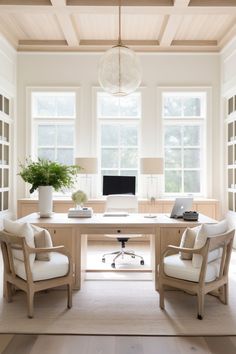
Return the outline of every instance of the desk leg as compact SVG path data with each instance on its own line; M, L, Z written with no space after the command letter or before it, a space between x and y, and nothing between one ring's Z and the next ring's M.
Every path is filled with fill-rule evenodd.
M155 290L158 291L158 268L160 260L161 246L160 228L158 227L157 227L153 236L152 234L151 243L151 248L152 252L151 257L152 263L152 270L154 274L153 275L155 286Z
M74 289L79 290L80 290L83 280L84 282L86 271L87 251L87 235L81 234L78 230L76 235L75 250L75 276Z

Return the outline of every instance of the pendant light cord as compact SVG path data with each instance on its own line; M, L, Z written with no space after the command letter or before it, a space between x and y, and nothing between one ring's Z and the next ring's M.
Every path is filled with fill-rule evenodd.
M118 72L119 78L118 76L119 84L118 82L119 86L119 92L121 92L121 55L120 51L121 49L120 47L122 46L121 37L121 0L119 0L119 29L118 44L118 48L119 52L118 59L119 63L118 64Z
M118 45L122 45L121 38L121 1L119 1L119 30L118 41Z

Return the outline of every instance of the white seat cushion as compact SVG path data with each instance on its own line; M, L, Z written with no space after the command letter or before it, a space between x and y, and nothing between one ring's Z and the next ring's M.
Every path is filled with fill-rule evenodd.
M201 268L197 268L193 267L192 262L191 260L182 260L179 255L180 254L176 254L164 258L164 267L165 273L169 276L190 281L197 282L199 281L200 269ZM215 280L219 273L220 265L220 260L215 260L215 261L208 263L207 268L205 281L208 282Z
M32 276L34 281L36 281L50 279L59 277L64 276L67 274L69 266L69 262L68 257L64 255L57 252L52 252L51 258L50 261L44 262L36 260L34 261L33 265L31 265ZM26 276L24 262L21 261L17 259L14 259L14 263L15 273L21 278L25 280L26 280Z

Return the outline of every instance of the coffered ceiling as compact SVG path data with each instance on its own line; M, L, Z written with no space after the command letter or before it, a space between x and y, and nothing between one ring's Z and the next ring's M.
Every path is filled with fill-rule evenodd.
M117 43L118 33L118 10L119 0L4 0L0 0L0 31L18 51L103 51ZM218 52L236 35L236 0L121 0L121 17L122 31L121 36L124 43L138 51L154 52L181 51L186 52L190 51L205 52L213 51Z

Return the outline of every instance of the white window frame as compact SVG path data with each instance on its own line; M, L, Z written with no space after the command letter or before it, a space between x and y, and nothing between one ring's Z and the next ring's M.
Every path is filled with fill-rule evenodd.
M138 157L137 168L138 182L137 186L136 195L138 195L140 190L140 157L141 131L142 109L142 90L135 91L140 95L140 117L99 117L98 106L98 94L104 92L103 90L96 88L94 91L95 109L95 113L97 128L97 142L98 168L97 195L102 198L102 191L101 187L102 185L101 162L101 144L100 146L101 138L101 127L103 123L116 124L120 124L125 123L129 124L136 123L138 131Z
M34 160L37 159L37 150L38 144L36 130L40 123L49 124L67 124L70 122L74 122L75 129L74 130L73 161L76 155L77 143L76 139L78 128L80 124L81 111L80 96L80 88L76 86L77 87L58 87L36 86L34 87L26 87L26 101L27 113L26 136L26 158L30 157ZM32 94L35 92L71 92L75 93L75 117L71 118L57 117L53 118L43 117L33 117ZM58 197L65 196L69 195L69 194L57 192L54 192L54 196ZM27 187L26 186L25 192L27 197L31 196Z
M175 86L171 87L157 87L157 110L160 121L161 132L157 132L162 135L162 151L163 157L165 157L164 132L164 124L176 125L181 124L189 124L193 125L198 123L202 125L203 132L202 133L203 145L201 151L202 157L201 155L202 166L201 164L202 177L200 181L200 193L165 193L164 188L165 183L165 179L163 177L162 193L163 197L168 197L185 196L190 194L197 197L208 198L212 197L212 186L211 182L212 172L212 108L212 91L211 87L203 87L205 86L198 87L194 86L184 87L178 87ZM189 93L193 92L205 94L206 99L205 100L206 108L205 106L206 117L193 118L189 117L183 118L175 118L177 117L169 118L163 118L163 94L166 93L172 93L170 92Z

